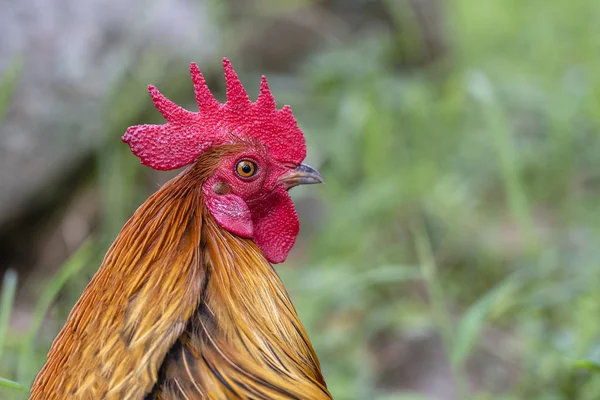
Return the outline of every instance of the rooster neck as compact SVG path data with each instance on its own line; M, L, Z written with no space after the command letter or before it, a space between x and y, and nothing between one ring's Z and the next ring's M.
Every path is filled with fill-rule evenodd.
M205 211L202 227L202 252L207 274L206 285L199 304L185 331L169 353L161 370L159 381L148 399L212 398L265 399L330 399L315 352L280 279L257 246L251 240L241 238L230 233L218 226L209 213Z
M48 355L48 360L36 378L31 391L31 399L131 399L142 398L155 384L160 366L168 350L181 334L197 306L206 277L199 248L202 226L202 206L200 189L188 183L194 171L187 171L168 183L145 202L128 221L107 253L100 268L72 310L63 328L53 343Z
M206 155L202 163L198 163L170 181L143 203L125 225L108 251L99 269L72 310L64 326L52 344L47 361L32 385L31 399L139 399L151 390L157 379L159 369L167 352L184 330L188 321L196 310L206 278L206 274L199 245L201 241L203 204L200 184L213 170L220 154L214 152Z

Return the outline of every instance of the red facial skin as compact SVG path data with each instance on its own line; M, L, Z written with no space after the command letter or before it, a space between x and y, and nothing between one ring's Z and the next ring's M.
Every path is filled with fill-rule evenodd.
M249 145L246 151L223 157L214 175L205 182L202 189L207 207L217 222L225 229L240 236L253 239L269 261L273 263L283 262L294 243L299 230L299 221L292 200L283 185L277 182L282 175L293 170L296 166L286 166L274 160L259 146ZM243 160L247 160L256 164L256 171L253 176L246 178L237 174L236 165Z

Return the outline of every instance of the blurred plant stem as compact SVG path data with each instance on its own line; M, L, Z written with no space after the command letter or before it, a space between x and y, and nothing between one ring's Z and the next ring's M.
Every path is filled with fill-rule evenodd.
M521 166L516 154L516 146L506 113L498 102L491 84L486 78L482 77L486 89L487 95L480 108L486 122L487 121L497 154L502 179L510 211L524 240L527 252L531 255L535 255L539 249L539 244L529 201L521 179Z
M468 379L462 364L455 364L451 362L454 345L454 328L446 304L443 288L438 277L437 265L435 259L432 249L431 242L427 233L424 221L421 219L416 219L411 227L412 233L414 240L422 276L426 284L427 289L434 321L438 328L444 347L447 359L449 363L454 381L457 398L464 400L468 399Z
M6 69L0 78L0 123L2 122L11 103L13 95L18 83L23 67L23 58L20 54L12 57Z
M10 322L10 317L12 309L17 286L18 278L16 271L12 269L8 269L4 275L0 300L0 359L4 349L6 337Z
M131 155L129 148L118 139L125 131L129 125L133 125L135 119L151 106L147 91L142 89L150 82L158 82L169 62L168 58L160 57L155 50L149 50L138 59L131 59L127 61L132 67L136 66L136 79L132 81L126 73L121 77L111 92L107 95L103 109L105 123L103 135L104 143L98 154L98 171L101 190L103 227L102 232L103 245L107 247L116 236L136 205L136 179L141 168L139 161Z
M0 377L0 387L2 387L25 392L28 390L25 387L17 382L3 378Z
M28 331L24 336L21 342L19 360L20 360L17 371L17 380L28 385L32 380L35 367L32 362L32 352L36 348L35 341L45 317L57 296L67 281L83 268L93 257L95 247L92 241L88 238L80 247L63 265L59 270L46 285L37 302Z

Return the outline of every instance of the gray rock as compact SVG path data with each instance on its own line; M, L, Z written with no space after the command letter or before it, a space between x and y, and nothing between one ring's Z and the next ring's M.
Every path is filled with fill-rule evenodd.
M92 150L100 143L105 132L101 112L107 95L127 72L136 72L132 79L143 79L143 86L162 73L161 69L175 56L199 62L213 51L218 39L218 31L208 11L207 1L187 0L155 0L151 2L111 0L2 0L0 6L0 80L19 56L23 62L15 92L4 119L0 125L0 225L21 213L43 188L53 184L83 158L90 156ZM136 66L143 59L147 65Z

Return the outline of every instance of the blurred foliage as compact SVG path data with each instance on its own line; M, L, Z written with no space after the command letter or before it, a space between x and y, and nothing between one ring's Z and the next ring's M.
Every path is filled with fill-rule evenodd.
M597 133L600 129L600 36L595 32L600 23L600 8L593 1L523 0L456 0L441 2L451 49L448 57L420 69L398 69L398 57L409 57L421 44L418 29L361 31L345 43L311 55L294 75L270 79L279 103L291 103L309 143L309 160L318 166L327 183L323 187L300 189L294 195L298 202L317 198L322 206L316 228L301 235L302 253L278 268L319 354L334 399L416 399L425 397L381 384L381 364L372 356L381 334L391 334L399 341L440 334L459 399L597 399L600 392L600 324L596 321L600 311L600 216L597 205L600 194L600 143ZM4 345L0 375L12 381L0 381L7 388L30 384L50 344L86 281L67 282L68 277L90 259L86 246L68 261L41 297L30 336L8 331L4 341L15 277L6 276L0 311L0 345ZM136 160L108 144L100 155L99 184L104 195L105 237L110 239L137 203L142 187L133 170ZM107 115L115 115L107 127L107 136L112 142L139 115L139 111L113 105L124 96L138 96L125 82L107 104ZM407 2L386 2L395 24L406 23ZM41 321L61 287L67 293L39 333ZM483 357L487 365L479 370L479 384L475 384L470 363L476 357ZM498 384L499 376L511 376L510 384ZM498 343L492 331L507 339ZM19 392L0 388L16 398ZM90 275L99 263L90 263ZM107 249L103 239L96 246Z
M16 87L23 67L22 63L23 61L21 56L17 55L10 60L9 64L0 79L0 123L2 122L10 104L14 91Z

